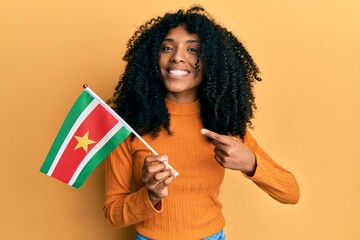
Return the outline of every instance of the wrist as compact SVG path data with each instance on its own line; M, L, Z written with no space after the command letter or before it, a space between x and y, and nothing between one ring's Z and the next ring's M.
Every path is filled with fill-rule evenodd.
M155 207L161 200L162 199L154 196L149 192L148 193L149 199L153 206Z
M251 177L255 174L257 166L257 162L255 153L252 152L252 157L251 157L247 166L246 170L243 171L244 173L250 177Z

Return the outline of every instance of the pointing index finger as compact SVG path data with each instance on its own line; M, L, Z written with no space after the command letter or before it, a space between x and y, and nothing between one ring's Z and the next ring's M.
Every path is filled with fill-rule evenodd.
M201 129L201 134L212 139L213 140L214 140L224 145L228 145L227 137L219 134L215 132L209 131L211 130L206 129L202 128L204 129Z

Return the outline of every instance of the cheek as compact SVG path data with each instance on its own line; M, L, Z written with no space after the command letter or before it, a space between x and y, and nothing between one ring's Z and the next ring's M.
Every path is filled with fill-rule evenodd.
M161 77L160 75L161 78L163 74L164 74L165 68L164 62L163 62L161 58L160 57L158 66L160 73Z
M160 75L160 80L163 82L166 78L166 74L167 74L165 69L160 67L160 73L159 71Z
M159 58L159 64L160 66L164 66L169 62L169 58L168 54L164 53L160 53Z

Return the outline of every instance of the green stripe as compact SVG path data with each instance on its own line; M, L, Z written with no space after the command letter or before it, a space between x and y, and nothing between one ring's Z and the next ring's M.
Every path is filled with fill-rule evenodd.
M94 169L101 163L103 159L107 156L123 141L129 136L131 132L124 126L102 147L94 156L93 156L85 166L75 181L73 185L73 187L78 188L80 188L84 182Z
M58 134L57 135L53 144L51 147L49 152L40 170L43 173L47 174L60 148L69 132L76 121L80 115L84 110L92 101L94 99L88 92L84 91L83 92L83 93L79 96L74 104L70 110L63 123Z

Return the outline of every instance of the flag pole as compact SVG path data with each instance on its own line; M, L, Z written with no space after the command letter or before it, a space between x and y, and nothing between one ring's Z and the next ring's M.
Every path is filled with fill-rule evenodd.
M83 88L91 95L98 100L99 100L100 104L105 108L118 120L128 129L148 148L154 155L159 155L140 135L129 125L107 104L96 94L93 92L87 84L83 84ZM165 166L172 170L172 172L175 177L179 175L179 174L173 167L172 168L168 162L164 162Z

